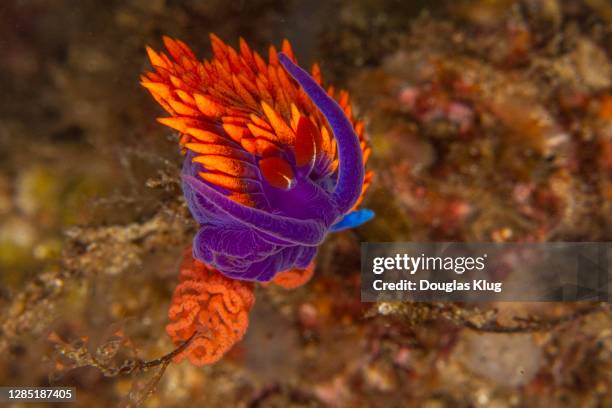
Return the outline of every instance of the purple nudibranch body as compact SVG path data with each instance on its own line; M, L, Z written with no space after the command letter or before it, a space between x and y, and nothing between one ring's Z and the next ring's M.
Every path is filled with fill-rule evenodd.
M182 171L182 186L190 211L201 227L193 240L193 252L195 258L218 269L222 274L233 279L269 282L277 273L296 268L305 269L314 259L318 247L330 231L352 228L372 218L374 214L369 210L351 211L359 198L364 184L364 163L360 141L351 123L338 103L323 90L311 76L282 53L278 53L278 60L293 79L297 82L326 119L333 133L338 153L338 169L322 178L318 176L316 164L299 165L295 153L287 145L281 156L290 164L294 180L284 189L267 182L261 174L257 174L256 191L252 194L259 197L263 204L256 207L245 205L229 197L224 189L198 177L207 170L202 164L194 161L194 155L191 151L186 155ZM243 160L257 170L258 157L251 156Z

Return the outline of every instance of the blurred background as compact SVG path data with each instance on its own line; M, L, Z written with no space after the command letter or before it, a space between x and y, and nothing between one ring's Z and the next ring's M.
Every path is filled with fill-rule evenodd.
M612 4L606 0L439 1L111 0L4 0L0 10L0 384L22 386L57 384L77 387L77 407L116 407L158 385L142 406L151 407L337 407L611 406L612 343L608 305L580 304L501 304L477 306L448 304L361 304L359 296L359 243L363 241L611 241L612 232ZM310 283L296 291L259 287L248 334L220 363L204 368L172 363L158 380L154 371L123 374L91 366L93 355L106 366L120 366L128 358L155 359L174 349L164 330L182 252L196 230L182 200L178 178L181 159L173 132L155 122L162 111L139 84L139 75L148 68L144 45L160 50L162 34L185 40L201 58L210 58L210 32L236 47L240 35L261 54L288 37L303 67L319 61L325 82L350 90L356 112L366 121L373 152L370 164L376 175L365 204L377 212L377 219L362 228L330 237L319 251L316 275Z

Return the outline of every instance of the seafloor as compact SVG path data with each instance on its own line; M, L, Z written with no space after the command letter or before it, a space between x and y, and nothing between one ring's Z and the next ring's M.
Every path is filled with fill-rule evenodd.
M608 304L436 304L361 304L359 294L359 241L610 241L612 237L612 4L605 0L443 1L331 1L3 0L0 9L0 384L19 386L69 385L77 387L77 407L107 407L141 403L146 407L402 407L611 406L612 328ZM144 44L160 47L163 33L182 39L204 57L210 56L209 32L236 46L240 35L261 52L289 37L301 62L320 61L325 79L352 92L356 111L365 119L373 150L371 165L376 175L365 203L378 213L376 220L357 230L331 236L320 249L315 278L294 292L272 287L259 288L247 336L220 363L203 368L171 363L159 379L161 364L148 370L133 362L156 359L174 349L164 330L181 254L195 230L182 199L177 177L181 160L174 134L153 120L162 112L139 85L139 76L147 66Z

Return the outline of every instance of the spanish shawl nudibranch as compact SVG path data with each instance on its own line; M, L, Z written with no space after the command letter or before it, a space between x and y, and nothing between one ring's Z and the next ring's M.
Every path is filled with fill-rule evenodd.
M270 46L268 64L241 39L238 52L214 35L210 35L214 56L210 61L199 61L190 48L180 41L163 37L170 56L146 48L154 71L142 76L142 84L171 116L158 121L180 132L180 144L186 154L182 171L183 189L190 211L201 227L193 241L193 257L232 279L267 282L283 271L308 268L327 233L360 225L374 216L370 210L356 210L372 178L365 168L370 150L365 140L363 123L353 118L348 92L343 91L336 95L332 87L324 91L319 67L315 64L310 75L298 66L288 41L283 41L281 54Z

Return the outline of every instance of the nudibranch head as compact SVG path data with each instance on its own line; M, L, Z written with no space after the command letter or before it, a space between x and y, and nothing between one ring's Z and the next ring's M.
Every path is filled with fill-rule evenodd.
M165 37L164 41L170 56L146 48L155 71L142 76L142 83L171 116L158 121L179 131L181 145L186 153L182 173L183 190L191 212L201 227L193 241L193 252L196 259L211 265L227 277L243 280L270 281L278 272L309 267L318 247L329 232L353 227L369 220L374 214L368 210L356 210L372 178L365 168L370 151L365 139L363 123L354 119L348 94L342 90L336 99L333 87L323 91L320 70L315 64L310 75L297 65L289 44L285 39L281 53L270 47L268 64L241 39L239 52L211 35L214 57L211 61L199 61L183 42Z

